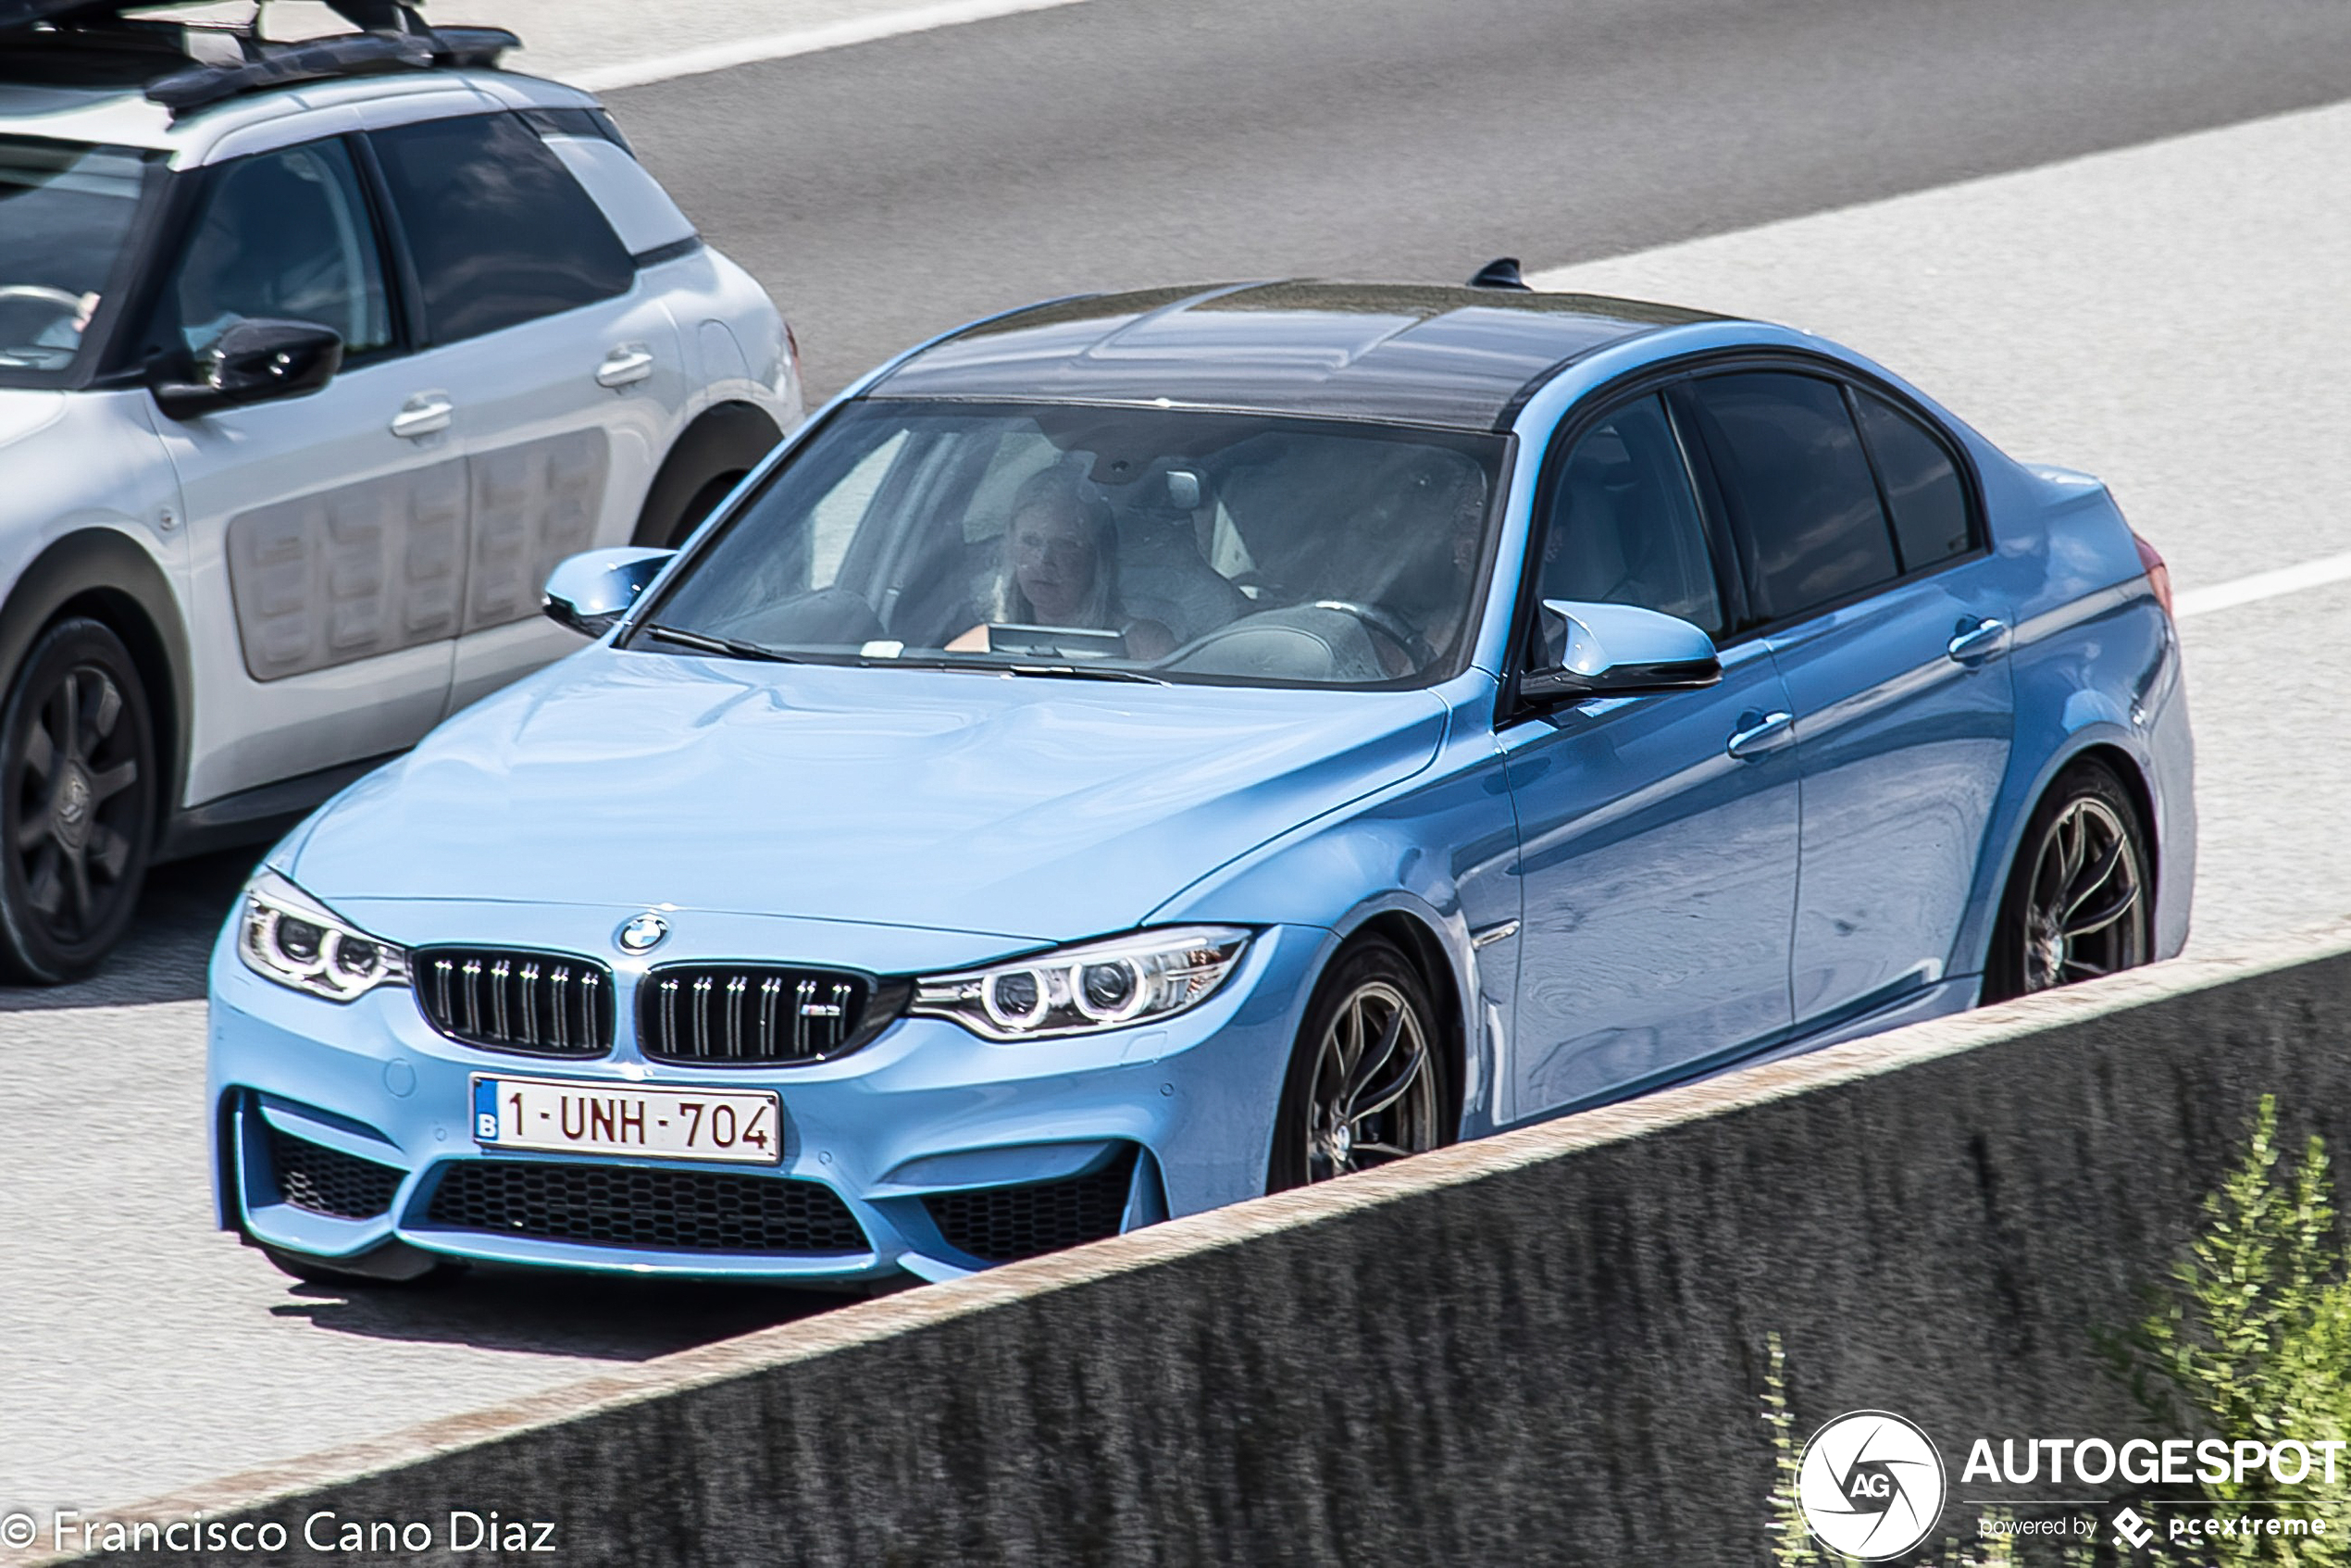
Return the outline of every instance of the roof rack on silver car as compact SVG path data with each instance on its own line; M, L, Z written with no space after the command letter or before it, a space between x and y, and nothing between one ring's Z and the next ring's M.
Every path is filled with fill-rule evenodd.
M442 66L491 68L521 41L510 31L482 27L437 27L427 23L411 0L327 0L332 9L360 31L286 43L262 39L258 23L266 0L256 0L255 17L247 26L225 26L209 20L182 28L151 14L164 7L152 0L0 0L0 67L14 54L29 51L134 52L151 56L160 69L144 82L145 96L171 110L175 116L248 93L296 82ZM181 37L179 46L157 50L166 36ZM151 15L135 19L123 14L134 8Z

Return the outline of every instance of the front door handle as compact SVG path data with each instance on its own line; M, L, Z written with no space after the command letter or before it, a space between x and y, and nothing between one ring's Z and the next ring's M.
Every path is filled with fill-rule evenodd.
M1984 618L1971 626L1963 621L1947 646L1947 656L1956 663L1972 667L1983 664L2005 652L2009 642L2009 628L1997 618Z
M1792 738L1792 715L1785 710L1768 714L1749 713L1742 716L1740 728L1727 741L1725 751L1733 759L1750 760L1776 749Z
M599 385L613 389L645 380L653 373L654 358L649 348L641 342L615 346L596 370L595 379Z
M450 427L455 406L446 394L435 392L418 393L409 398L391 421L390 429L397 437L415 440L445 430Z

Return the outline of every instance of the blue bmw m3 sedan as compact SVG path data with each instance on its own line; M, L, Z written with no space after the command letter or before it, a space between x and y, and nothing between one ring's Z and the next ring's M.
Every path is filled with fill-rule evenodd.
M949 1277L1723 1069L2173 955L2185 940L2195 853L2190 737L2165 569L2093 478L2011 459L1895 374L1802 332L1651 305L1516 290L1288 282L1061 300L966 327L877 370L766 461L679 552L598 551L557 569L547 608L593 644L466 712L314 815L255 873L212 959L209 1086L219 1219L304 1277L414 1278L462 1261L858 1285Z

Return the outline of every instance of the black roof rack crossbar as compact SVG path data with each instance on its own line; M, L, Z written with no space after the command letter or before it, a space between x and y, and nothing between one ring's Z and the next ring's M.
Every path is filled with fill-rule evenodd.
M463 27L420 28L411 31L369 31L295 43L250 45L248 58L232 64L193 66L156 79L146 87L145 96L179 115L247 93L307 81L326 80L390 69L429 68L436 64L469 67L493 66L503 51L518 46L516 35L501 29Z

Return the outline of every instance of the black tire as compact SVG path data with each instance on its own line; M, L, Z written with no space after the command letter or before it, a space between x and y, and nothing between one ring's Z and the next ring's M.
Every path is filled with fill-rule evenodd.
M2151 958L2155 885L2145 825L2135 801L2110 766L2094 759L2070 766L2051 787L2030 818L2002 898L1986 965L1983 1000L1999 1002L2138 966Z
M1385 939L1366 936L1345 948L1316 984L1285 1079L1268 1166L1267 1191L1286 1190L1451 1143L1455 1137L1450 1056L1424 976L1406 955ZM1349 1009L1370 1025L1402 1017L1385 1057L1350 1089L1350 1080L1377 1045L1360 1033L1352 1060L1345 1052ZM1374 1108L1339 1116L1342 1100Z
M330 1259L260 1243L255 1243L270 1263L281 1272L299 1281L342 1289L371 1288L422 1288L448 1283L463 1273L466 1265L455 1260L444 1259L393 1240L352 1259Z
M693 492L673 516L664 522L649 518L641 524L639 542L671 549L679 548L743 478L743 471L716 475Z
M30 648L0 708L0 964L15 980L56 985L89 970L112 948L132 918L153 849L161 778L149 703L136 666L120 639L102 622L73 616L48 628Z

